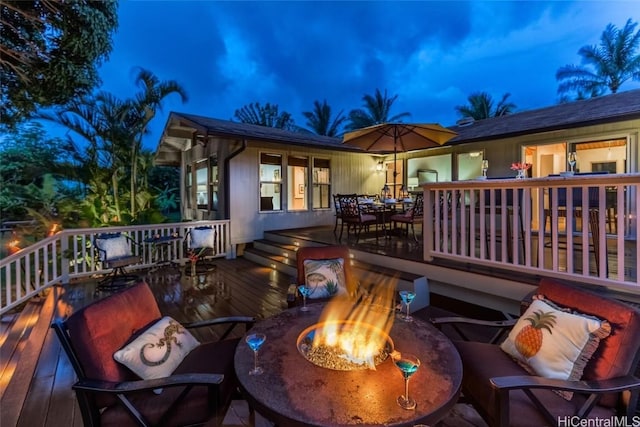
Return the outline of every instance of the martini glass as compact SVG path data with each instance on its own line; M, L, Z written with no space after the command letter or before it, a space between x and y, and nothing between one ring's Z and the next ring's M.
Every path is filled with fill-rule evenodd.
M487 172L489 165L489 164L488 160L482 160L482 167L481 165L482 172L482 176L486 178L487 176Z
M263 334L259 333L255 333L247 336L245 340L248 345L254 353L254 368L249 371L249 375L260 375L264 372L262 368L257 365L258 353L259 350L265 341L267 337Z
M420 360L414 354L395 352L392 355L393 362L403 375L404 381L404 395L399 396L397 399L397 403L404 409L410 410L416 408L416 401L409 396L408 383L409 385L409 378L415 373L416 373L420 365Z
M568 162L570 166L570 171L573 175L574 171L574 168L577 161L577 157L576 152L570 152L568 158Z
M409 291L404 290L399 292L399 294L403 303L406 307L406 315L401 317L401 320L408 322L414 321L413 320L412 316L410 316L410 307L409 309L410 304L413 300L415 297L415 293L410 291Z
M298 286L298 291L299 291L303 298L303 306L299 310L305 312L309 310L309 307L306 306L306 297L310 295L311 291L310 287L305 284L303 284Z

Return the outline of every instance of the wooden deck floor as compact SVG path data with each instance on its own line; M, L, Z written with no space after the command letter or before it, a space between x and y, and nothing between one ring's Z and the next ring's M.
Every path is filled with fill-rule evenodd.
M1 412L0 425L24 427L41 426L82 426L82 419L71 387L75 380L75 375L52 330L48 327L52 319L65 316L105 295L94 293L96 282L80 282L51 289L50 294L24 309L41 312L39 320L30 326L25 326L23 334L30 336L10 351L11 343L19 337L5 337L2 342L2 363L0 371ZM233 315L250 315L262 319L273 315L286 308L286 295L290 280L289 276L266 267L260 266L242 258L216 261L217 270L195 277L191 277L166 270L157 270L143 274L152 288L163 314L170 315L182 323L214 317ZM474 411L462 406L454 410L443 426L465 426L484 425ZM247 425L247 417L235 416L239 405L233 407L227 425ZM6 330L12 321L30 321L9 316L9 321L3 326ZM430 312L421 314L427 316L439 310L433 307ZM203 340L209 337L199 336Z

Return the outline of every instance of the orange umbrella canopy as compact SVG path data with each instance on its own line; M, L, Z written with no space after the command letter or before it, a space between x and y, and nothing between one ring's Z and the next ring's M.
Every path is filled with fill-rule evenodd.
M416 124L394 123L384 123L345 133L343 137L343 144L358 147L368 152L394 153L394 170L393 174L394 198L396 194L395 188L396 180L396 158L397 152L404 152L441 146L458 134L438 124Z
M344 134L343 140L343 144L359 147L369 152L404 152L435 147L443 145L458 134L438 124L416 124L394 123L384 123L349 132Z

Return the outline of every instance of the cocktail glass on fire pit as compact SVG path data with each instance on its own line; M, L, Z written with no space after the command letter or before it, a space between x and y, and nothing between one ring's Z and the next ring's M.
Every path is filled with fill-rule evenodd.
M298 286L298 290L302 296L303 298L303 305L300 309L300 311L308 311L309 309L306 305L306 297L310 295L311 291L310 287L305 284L303 284Z
M257 365L258 352L261 347L266 339L266 335L259 333L255 333L247 336L245 340L248 345L254 353L254 368L249 371L249 375L260 375L263 373L263 369Z
M406 315L399 317L404 321L409 322L413 321L413 319L411 315L410 317L410 307L409 309L410 304L413 300L415 297L415 293L410 291L409 291L404 290L399 292L402 302L406 307Z
M397 398L397 404L404 409L410 410L416 408L416 401L412 398L409 395L408 387L409 379L418 369L420 365L420 361L415 355L408 353L401 353L397 351L391 354L394 364L401 372L403 376L405 389L404 394Z

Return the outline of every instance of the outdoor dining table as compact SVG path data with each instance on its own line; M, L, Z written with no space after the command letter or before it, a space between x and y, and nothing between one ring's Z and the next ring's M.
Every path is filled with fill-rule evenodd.
M396 319L389 335L397 351L416 354L421 361L421 366L410 379L409 394L418 404L414 410L403 410L395 400L404 393L403 377L389 357L372 370L367 369L344 371L322 368L310 362L298 351L297 340L302 331L317 322L325 303L307 304L311 311L301 312L297 306L258 323L248 333L263 333L268 337L259 352L258 363L265 372L258 376L248 375L254 364L253 352L241 341L236 350L234 363L241 390L252 408L278 426L349 426L356 425L413 426L417 424L434 424L446 415L459 397L462 378L462 365L460 357L452 342L432 325L419 319L409 323Z
M155 262L155 268L178 265L174 260L175 256L175 249L172 251L175 242L182 240L182 236L175 234L176 235L152 236L145 239L143 241L151 247L151 257Z
M385 240L392 237L390 220L391 216L395 214L404 212L411 204L413 202L405 199L393 199L389 200L372 202L363 204L367 213L370 213L376 216L377 225L382 227L383 233Z

